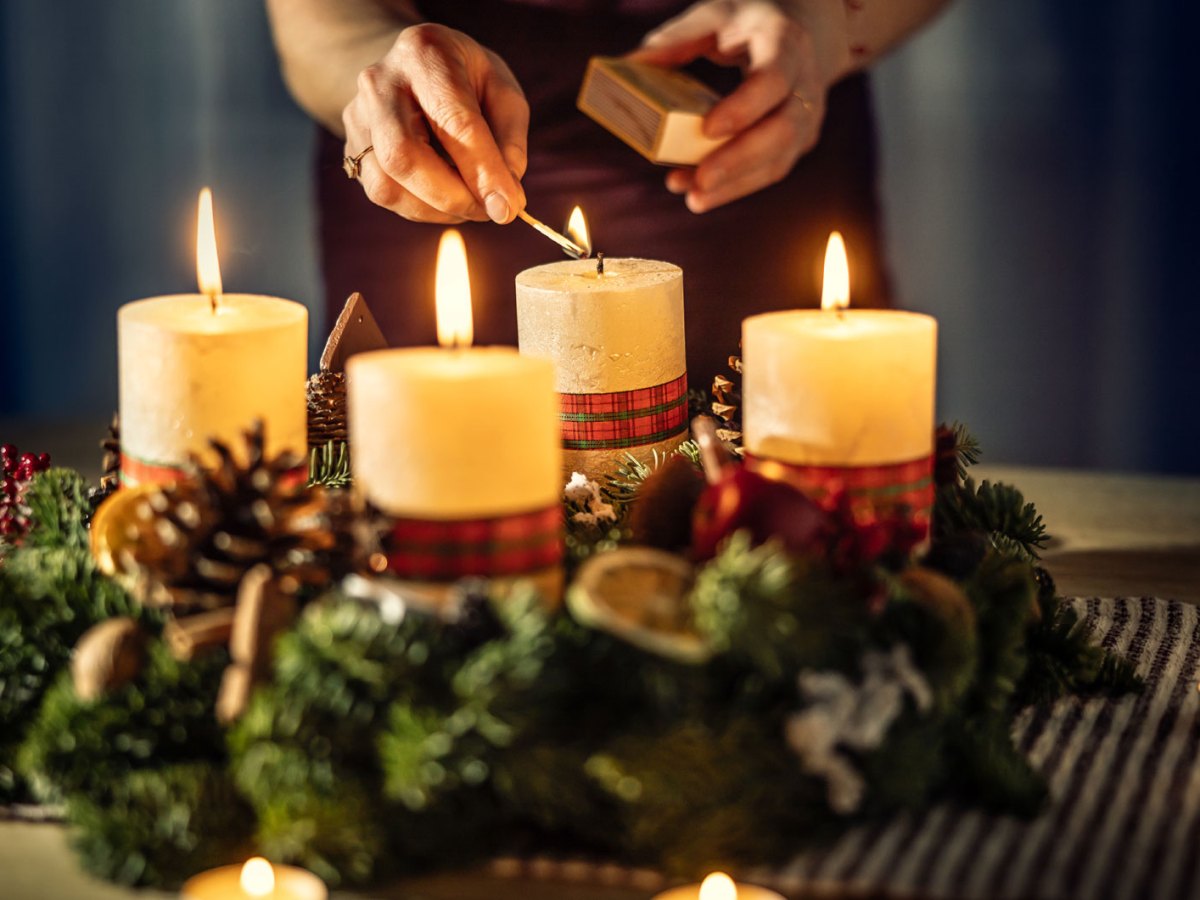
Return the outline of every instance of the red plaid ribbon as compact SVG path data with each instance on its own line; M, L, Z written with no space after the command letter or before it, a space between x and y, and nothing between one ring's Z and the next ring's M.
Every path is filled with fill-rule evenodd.
M621 392L590 394L560 394L564 448L575 450L622 449L662 441L686 431L688 422L687 377L686 372L672 381L650 387Z
M443 521L408 518L395 519L385 539L385 551L390 572L400 577L447 581L468 576L499 576L523 574L560 564L563 554L563 522L561 505L556 504L545 509L527 513L491 518Z
M187 479L189 475L189 469L183 466L174 466L166 464L149 462L121 453L120 482L122 486L130 487L148 484L168 486ZM306 483L308 478L308 468L302 464L284 474L280 479L288 486Z
M769 478L791 484L819 503L843 491L849 498L851 507L857 516L868 517L905 508L913 522L926 529L930 522L935 488L933 478L933 455L894 464L866 466L826 466L804 465L757 457L747 453L744 458L751 469Z

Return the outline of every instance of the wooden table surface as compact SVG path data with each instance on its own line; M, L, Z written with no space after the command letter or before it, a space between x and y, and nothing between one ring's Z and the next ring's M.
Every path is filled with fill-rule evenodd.
M1054 539L1043 557L1062 594L1072 596L1159 596L1200 604L1200 478L1176 478L998 466L978 466L973 475L1016 484L1038 506ZM94 898L100 900L156 899L170 894L124 889L93 880L80 872L69 853L64 830L58 825L0 822L0 897L13 900ZM407 881L365 896L411 900L550 900L557 897L578 900L641 900L653 891L496 877L478 873L454 873ZM0 442L15 442L24 449L49 450L58 463L95 475L99 455L90 448L100 428L25 426L0 421Z

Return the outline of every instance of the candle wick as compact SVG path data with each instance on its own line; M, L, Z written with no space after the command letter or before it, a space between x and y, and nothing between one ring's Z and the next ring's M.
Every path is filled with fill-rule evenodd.
M604 275L604 254L599 251L596 255L596 270L598 275Z
M217 312L220 298L220 292L216 291L207 292L207 296L210 302L211 311L214 316Z

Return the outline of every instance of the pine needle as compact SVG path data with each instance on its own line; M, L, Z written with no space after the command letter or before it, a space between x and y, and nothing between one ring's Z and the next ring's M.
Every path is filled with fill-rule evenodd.
M308 486L320 486L333 489L343 489L349 487L352 481L348 443L331 441L322 446L311 450L309 458L309 467Z

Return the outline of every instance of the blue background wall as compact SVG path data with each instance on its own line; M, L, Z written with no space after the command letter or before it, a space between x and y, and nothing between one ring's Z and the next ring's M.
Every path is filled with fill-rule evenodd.
M1200 150L1189 126L1199 99L1180 1L960 0L936 25L878 67L876 79L891 255L903 305L935 314L941 322L940 414L970 422L993 461L1200 473L1200 306L1193 271L1200 258L1197 183ZM319 296L308 175L311 129L287 97L277 73L263 10L256 0L6 0L0 10L0 119L6 128L0 147L0 418L105 419L115 403L115 310L128 299L192 289L194 193L204 183L216 191L226 287L291 296L315 308ZM325 328L313 323L314 351Z

